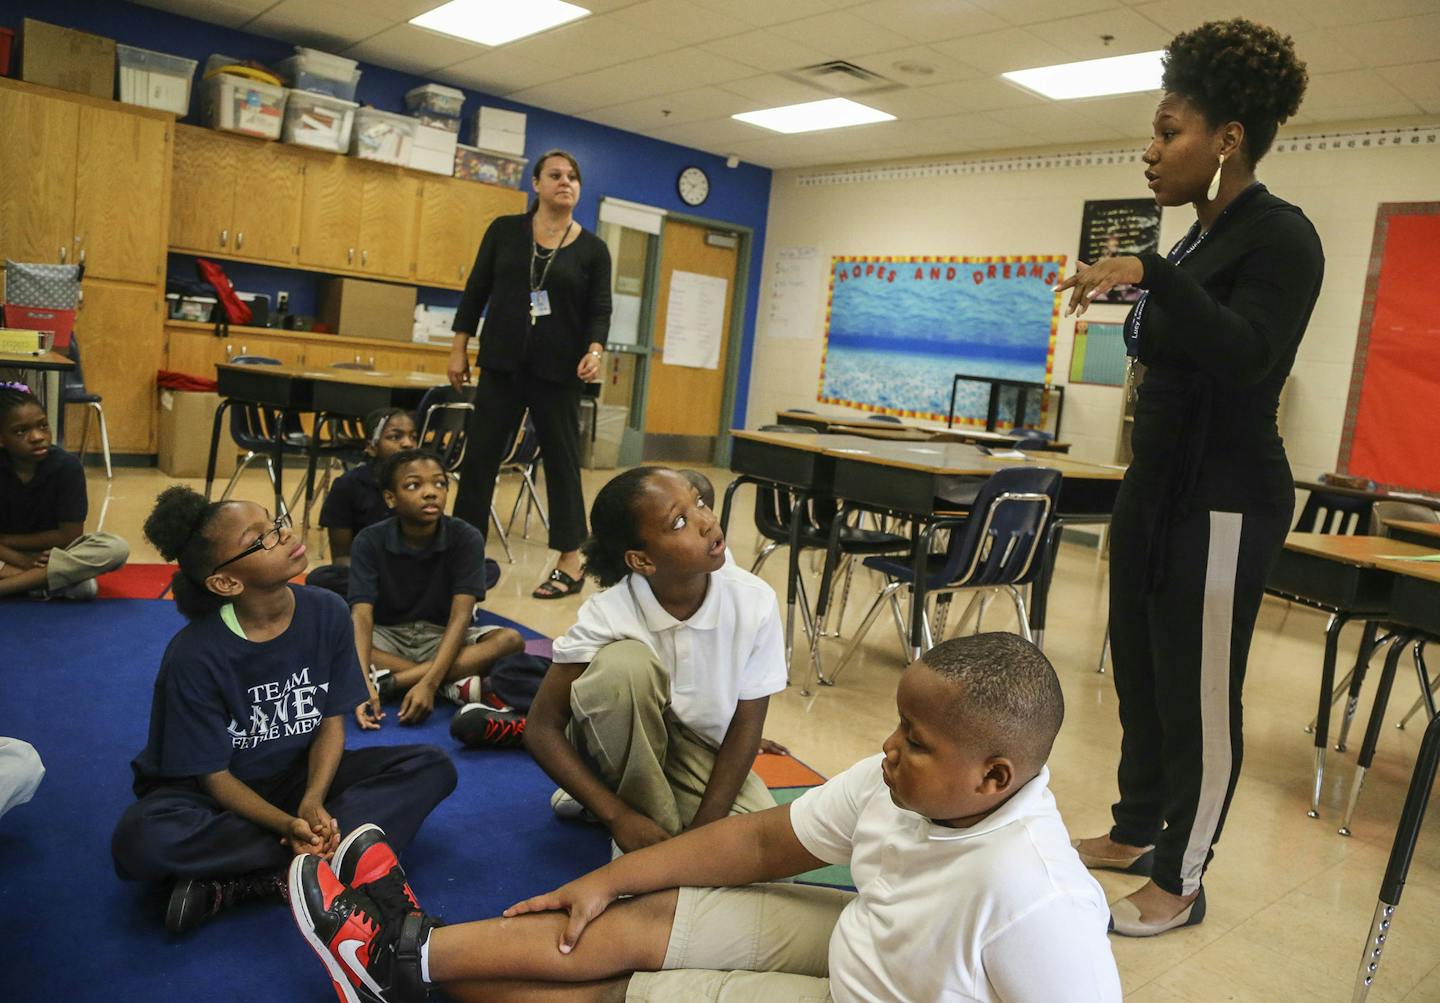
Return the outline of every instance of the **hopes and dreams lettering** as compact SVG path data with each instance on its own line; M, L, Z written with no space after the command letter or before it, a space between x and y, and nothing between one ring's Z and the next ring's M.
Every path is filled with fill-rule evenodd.
M246 689L251 704L247 726L233 719L227 728L232 740L232 747L237 750L252 749L267 741L309 733L317 728L322 718L322 711L316 706L317 692L328 691L329 683L313 684L310 679L310 670L308 666L286 679L260 684Z

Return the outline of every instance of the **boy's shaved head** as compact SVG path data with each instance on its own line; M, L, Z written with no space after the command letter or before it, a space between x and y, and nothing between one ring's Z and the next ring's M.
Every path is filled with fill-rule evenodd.
M706 476L693 469L679 469L678 473L687 479L699 494L706 507L713 509L715 501L715 493L713 485Z
M954 737L980 755L1011 757L1021 768L1038 772L1047 759L1064 717L1063 695L1053 666L1039 649L1015 634L995 632L956 638L942 642L920 656L919 660L951 684L956 691L947 715Z

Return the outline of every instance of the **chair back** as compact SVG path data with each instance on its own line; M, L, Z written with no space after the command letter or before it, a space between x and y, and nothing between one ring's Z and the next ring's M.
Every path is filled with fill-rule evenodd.
M262 452L271 449L276 439L295 432L304 433L297 416L293 416L282 428L281 413L278 409L247 403L237 403L230 408L230 429L232 438L237 446L251 452ZM240 365L281 365L280 360L262 356L242 355L231 358L230 362Z
M64 353L74 364L73 368L62 373L62 396L71 399L88 395L85 385L78 341L78 336L72 335Z
M1364 534L1369 528L1374 499L1366 497L1355 497L1312 489L1293 528L1295 532L1317 533L1339 535Z
M417 441L419 448L431 450L439 456L443 467L447 472L454 473L460 469L464 456L467 438L467 429L470 413L474 411L473 389L468 393L458 392L449 386L439 386L427 390L417 410L420 429Z
M948 584L967 587L1017 585L1029 583L1041 571L1049 527L1057 505L1062 479L1060 471L1041 467L1014 467L997 470L980 488L966 521L953 533L943 575Z
M541 451L537 433L528 409L525 409L509 453L501 465L502 469L507 468L530 468L541 460Z
M756 485L754 520L758 532L767 539L780 542L789 542L789 526L793 508L792 496L789 490L761 483ZM761 425L757 431L799 435L819 435L818 429L807 425L782 424ZM818 529L819 525L814 517L813 504L809 520L812 529ZM824 525L828 530L828 522Z
M1431 523L1440 523L1440 512L1429 506L1411 502L1388 500L1378 500L1373 503L1372 514L1372 524L1377 534L1388 536L1393 535L1389 527L1390 523L1400 521Z

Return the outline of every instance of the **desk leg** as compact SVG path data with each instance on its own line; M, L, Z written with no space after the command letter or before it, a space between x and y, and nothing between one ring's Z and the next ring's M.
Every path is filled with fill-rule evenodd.
M284 434L291 412L287 409L278 412L278 425L274 431L271 451L273 468L274 507L273 512L277 517L282 513L287 511L283 489Z
M208 456L204 496L208 503L211 497L217 462L217 457L225 413L232 405L232 401L227 398L222 400L216 410L212 425L212 432Z
M787 614L785 632L785 650L787 673L787 686L790 666L792 662L794 639L794 624L798 590L797 585L800 573L800 549L801 527L804 515L804 510L809 500L809 490L801 489L796 491L792 498L792 507L789 531L789 552L787 586Z
M728 523L734 494L741 485L752 483L758 483L755 478L744 474L733 479L727 486L724 493L722 507L720 515L720 526L722 533L728 535Z
M1380 680L1377 687L1371 714L1357 762L1357 767L1344 818L1338 833L1344 836L1352 835L1351 822L1360 795L1367 770L1372 764L1380 730L1399 661L1412 637L1408 631L1398 635L1386 657Z
M58 370L46 370L41 373L45 390L45 408L48 420L57 440L63 444L63 409L60 374Z
M824 623L828 607L834 572L839 553L841 532L852 506L847 502L843 502L831 524L826 554L816 606L816 634L812 639L810 667L802 695L810 696L815 683L826 684L822 655L820 649L819 625Z
M919 658L923 652L927 641L926 607L928 564L928 557L934 526L928 524L916 537L913 554L911 597L911 610L908 641L907 664Z
M1327 626L1318 709L1314 734L1315 754L1315 765L1311 804L1307 815L1312 818L1319 818L1319 804L1322 791L1332 692L1334 688L1335 668L1340 634L1351 618L1351 614L1342 612L1333 616ZM1364 632L1368 635L1370 628L1368 623ZM1361 648L1365 647L1365 641L1362 637Z
M1052 520L1046 532L1043 554L1039 555L1041 566L1032 584L1031 605L1028 618L1034 644L1043 651L1044 635L1048 605L1048 593L1053 577L1053 572L1058 556L1058 546L1064 526L1064 519L1058 517Z
M1362 636L1354 668L1352 672L1345 710L1342 718L1340 731L1335 747L1335 751L1342 752L1346 751L1350 728L1356 713L1359 698L1370 660L1373 656L1377 642L1378 623L1370 623Z
M320 429L329 416L324 412L317 412L314 417L314 422L307 449L307 465L305 479L304 506L301 523L301 538L303 542L308 532L310 513L314 495L314 484L320 448Z

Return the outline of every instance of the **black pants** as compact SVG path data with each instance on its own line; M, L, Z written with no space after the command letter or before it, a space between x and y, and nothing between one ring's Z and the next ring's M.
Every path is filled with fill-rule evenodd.
M577 549L586 537L585 509L580 476L579 413L580 382L575 380L572 385L549 382L528 375L482 371L478 384L474 411L471 416L454 513L489 536L490 512L499 466L512 446L524 411L528 407L536 430L544 466L550 523L549 548L563 552Z
M1241 766L1243 749L1241 693L1252 635L1269 573L1283 546L1294 502L1255 512L1195 511L1171 520L1162 581L1155 593L1146 593L1151 526L1159 501L1126 481L1117 500L1111 531L1110 640L1123 735L1119 776L1120 799L1113 808L1112 840L1132 846L1156 845L1153 881L1172 895L1195 892L1221 832Z
M348 565L329 564L318 567L309 573L305 581L307 585L323 588L337 593L342 597L348 597Z
M224 809L195 784L159 787L142 796L124 812L112 837L112 854L117 873L122 879L159 881L171 878L220 878L285 867L294 856L275 833ZM431 810L454 790L458 776L446 752L428 745L372 747L344 752L324 805L345 833L367 822L378 823L397 852L409 843ZM278 776L250 785L260 796L287 813L296 811L306 785L308 765L303 757L297 766Z

